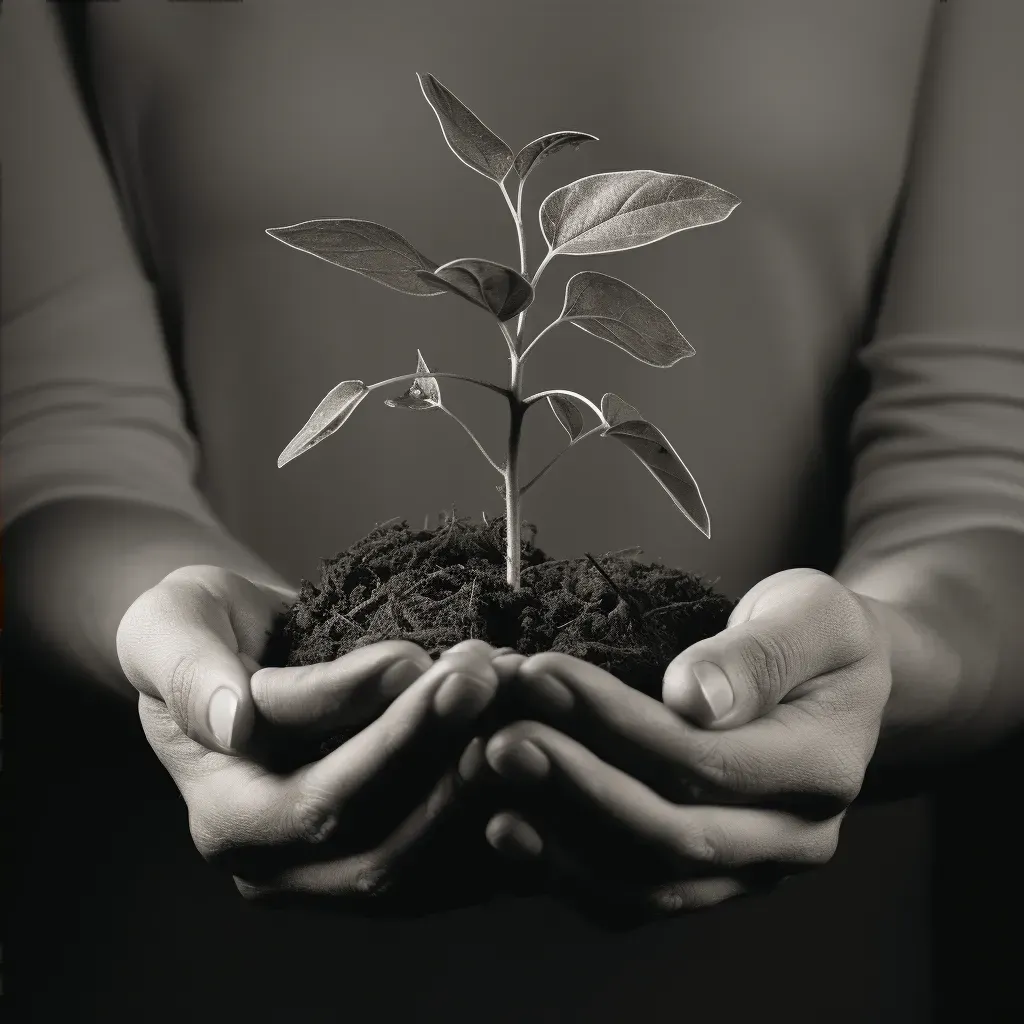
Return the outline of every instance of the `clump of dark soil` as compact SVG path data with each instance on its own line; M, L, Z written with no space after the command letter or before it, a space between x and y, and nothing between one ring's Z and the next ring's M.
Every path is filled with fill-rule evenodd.
M667 664L684 648L723 629L734 604L696 576L674 568L639 561L635 550L555 560L534 545L533 534L522 542L521 588L516 592L506 583L504 518L478 523L450 515L435 529L412 530L406 522L393 521L380 525L344 553L322 561L319 587L304 579L296 603L275 624L265 662L293 666L330 661L355 648L386 639L408 639L435 656L464 639L475 638L528 655L550 650L569 654L598 665L647 695L660 699L662 677Z

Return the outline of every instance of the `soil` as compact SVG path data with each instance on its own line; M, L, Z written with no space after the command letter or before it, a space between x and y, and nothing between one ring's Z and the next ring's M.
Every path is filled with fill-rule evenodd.
M406 639L417 643L435 657L461 640L476 638L529 655L549 650L569 654L600 666L633 687L659 700L664 667L684 648L723 629L734 604L698 576L659 564L640 562L638 549L555 560L534 545L535 528L527 526L522 544L521 588L516 592L506 584L504 518L478 522L449 515L434 529L412 530L404 520L381 524L348 550L321 562L319 587L303 579L297 601L274 625L264 663L293 666L330 661L356 648L386 639Z
M521 589L515 591L506 584L504 518L475 523L451 514L434 529L412 530L406 522L384 522L346 551L321 562L319 585L303 580L296 603L276 620L264 657L264 664L296 666L330 661L358 647L391 638L411 639L435 657L462 640L475 637L528 655L545 651L562 651L600 666L633 687L659 700L664 667L685 647L724 628L734 604L697 576L659 564L643 564L637 549L555 560L534 545L535 529L528 527L522 545ZM404 881L387 898L374 897L373 914L416 915L487 900L501 893L527 896L558 889L585 915L596 915L604 925L633 925L632 911L609 910L566 889L542 862L512 862L494 852L484 837L486 823L499 806L516 808L504 790L499 796L484 789L459 802L445 829L438 829L401 873ZM441 743L434 752L420 750L400 783L381 781L379 789L369 788L361 805L349 807L348 814L370 849L395 827L381 807L416 806L428 795L428 786L450 768L452 753ZM350 733L320 743L318 752L300 745L290 748L281 767L303 763L342 744ZM587 846L603 852L595 863L613 864L619 856L616 836L595 834ZM497 702L478 724L483 736L518 714ZM577 838L587 836L587 819L573 823L559 815ZM424 755L438 763L421 764Z

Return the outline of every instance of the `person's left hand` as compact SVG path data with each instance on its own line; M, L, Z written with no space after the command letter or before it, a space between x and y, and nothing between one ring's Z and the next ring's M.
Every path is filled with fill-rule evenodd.
M492 773L502 810L489 819L487 838L498 851L543 864L584 910L658 916L707 907L731 897L763 890L788 874L829 861L835 851L844 812L858 794L875 747L891 683L890 659L877 619L864 600L824 573L796 568L759 582L737 605L725 630L688 648L671 662L664 676L663 704L633 689L599 668L570 656L547 651L521 662L514 685L531 717L502 727L464 761L464 771Z

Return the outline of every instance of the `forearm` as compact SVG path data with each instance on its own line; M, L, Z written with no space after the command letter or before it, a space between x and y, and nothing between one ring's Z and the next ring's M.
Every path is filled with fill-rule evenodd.
M1024 726L1024 630L1020 612L1024 605L1024 532L980 529L933 539L892 553L861 561L850 555L834 573L840 581L869 600L890 647L893 681L876 757L878 762L907 764L980 750Z
M211 564L230 569L255 581L291 589L291 585L250 550L226 533L188 518L183 514L138 502L98 499L72 499L48 503L19 517L3 534L5 593L5 643L14 644L21 659L28 659L43 672L57 671L95 687L133 699L135 692L122 673L115 648L116 631L124 612L138 596L176 568L192 564Z

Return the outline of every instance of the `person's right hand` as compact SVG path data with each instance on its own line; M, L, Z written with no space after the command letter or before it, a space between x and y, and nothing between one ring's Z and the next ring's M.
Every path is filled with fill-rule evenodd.
M446 819L463 787L455 764L497 689L501 658L492 665L493 649L477 640L458 645L435 662L417 644L393 640L360 648L331 662L301 667L258 667L274 619L296 596L213 566L190 566L174 571L132 603L118 627L117 650L124 672L139 692L139 714L147 739L186 800L193 840L203 857L230 870L241 894L250 897L284 894L342 897L363 905L399 889L407 856L419 848ZM340 733L351 736L328 755L282 771L269 769L259 751L291 741L321 741Z

